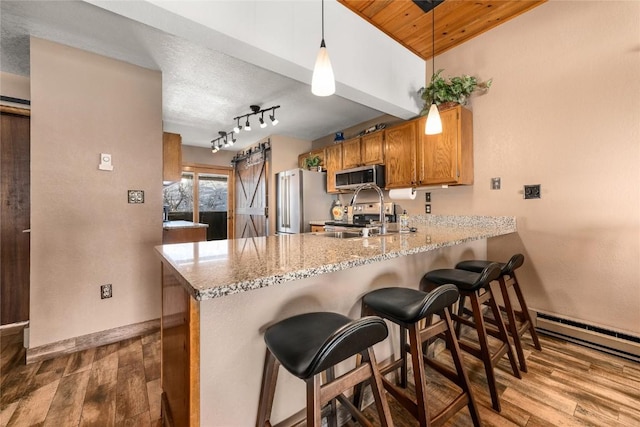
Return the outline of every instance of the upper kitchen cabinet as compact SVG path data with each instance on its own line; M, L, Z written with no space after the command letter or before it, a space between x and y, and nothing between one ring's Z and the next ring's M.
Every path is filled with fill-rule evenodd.
M393 188L412 187L417 185L416 160L417 131L418 120L411 120L399 125L389 128L385 130L384 152L385 162L385 179L387 188Z
M171 181L173 182L180 181L182 173L181 135L177 134L164 132L163 135L163 181Z
M452 185L473 184L473 126L472 113L461 105L440 112L443 128L443 133L435 135L424 135L426 117L412 120L398 126L387 129L385 139L385 162L386 188L397 188L436 185Z
M342 142L342 155L343 169L347 169L367 165L382 164L384 161L384 148L383 150L384 134L383 130L365 136L351 139Z
M324 163L327 173L327 193L337 193L340 191L336 189L335 172L339 171L343 169L343 157L342 144L335 144L325 147L325 156Z
M471 111L461 106L456 107L440 112L444 132L436 135L425 135L423 131L419 132L420 138L417 150L418 156L418 185L437 185L446 184L450 185L473 184L474 177L473 158L473 120ZM419 119L418 129L424 129L426 117Z

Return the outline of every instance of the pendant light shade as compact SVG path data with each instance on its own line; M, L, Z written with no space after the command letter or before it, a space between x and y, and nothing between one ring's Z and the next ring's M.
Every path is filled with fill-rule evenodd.
M335 93L335 79L329 57L324 40L322 40L321 46L317 56L312 78L312 93L317 96L329 96Z
M442 123L436 103L432 103L429 111L427 117L425 128L425 134L430 135L438 134L442 133Z
M322 2L322 38L319 51L316 60L312 78L312 93L317 96L329 96L335 93L335 80L334 75L324 39L324 0Z

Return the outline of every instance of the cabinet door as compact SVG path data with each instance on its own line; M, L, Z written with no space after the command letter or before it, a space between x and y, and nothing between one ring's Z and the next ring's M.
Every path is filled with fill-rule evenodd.
M361 156L361 145L360 138L354 138L342 142L342 165L343 169L354 168L362 165Z
M384 164L384 149L383 145L384 139L384 132L380 131L375 133L363 136L360 143L362 161L363 165Z
M298 167L303 169L307 169L306 163L306 159L309 157L318 156L320 159L320 165L325 167L325 152L324 148L320 149L313 150L309 152L301 153L298 157Z
M417 120L413 120L385 130L384 152L385 164L386 186L388 188L410 187L416 185L416 135Z
M325 165L327 172L327 193L339 193L335 186L335 172L343 169L342 162L342 144L335 144L325 148Z
M164 132L163 135L163 180L166 181L174 181L172 182L180 181L182 172L181 140L181 135L177 134Z
M472 117L470 111L461 106L440 112L443 128L443 133L435 135L421 135L422 142L419 146L418 153L418 180L420 185L457 184L473 184L473 178ZM427 118L421 118L419 126L423 126Z

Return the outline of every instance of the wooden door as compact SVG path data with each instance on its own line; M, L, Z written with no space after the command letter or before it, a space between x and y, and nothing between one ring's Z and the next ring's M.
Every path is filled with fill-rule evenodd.
M235 187L235 200L234 204L235 218L235 229L234 238L266 236L268 232L267 191L267 179L269 166L268 157L270 150L254 152L247 157L236 162L234 167Z
M362 164L367 165L384 164L384 131L380 131L363 136L360 143L361 149Z
M29 110L6 107L0 107L0 156L1 182L0 233L0 324L5 325L29 320L30 264L30 123Z
M362 165L361 154L361 147L360 138L354 138L342 142L342 168L345 169L354 168Z
M342 158L342 144L336 144L325 147L325 164L327 172L327 193L336 193L340 192L336 189L335 172L339 171L343 169Z
M398 188L415 186L417 184L416 171L416 144L417 120L412 120L385 130L385 164L386 188Z

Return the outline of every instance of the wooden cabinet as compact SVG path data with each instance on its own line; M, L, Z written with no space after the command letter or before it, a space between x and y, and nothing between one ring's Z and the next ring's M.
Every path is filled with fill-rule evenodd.
M175 182L180 181L182 173L181 137L182 136L178 134L163 132L163 181L171 181Z
M311 232L324 232L324 226L320 225L311 225Z
M443 133L435 135L425 135L423 131L417 133L420 135L418 147L418 168L417 175L419 185L436 185L447 184L452 185L473 184L473 128L472 113L462 105L440 112L443 128ZM423 130L427 118L420 118L418 128Z
M342 149L342 165L343 169L347 169L356 167L361 166L361 146L360 137L346 140L341 143Z
M417 186L416 159L417 120L412 120L385 130L385 141L384 145L385 157L385 179L387 188L399 188Z
M163 244L186 243L202 241L206 241L207 227L180 227L178 228L163 228Z
M327 193L337 193L340 191L336 189L335 172L339 171L343 169L342 152L342 144L336 144L325 147L325 160L324 164L327 172Z
M461 105L451 109L445 110L440 113L443 126L443 133L436 135L424 135L426 117L419 118L388 129L385 136L385 162L386 188L399 188L416 186L473 184L473 130L472 113Z
M346 169L365 165L382 164L384 161L384 151L383 147L384 135L384 131L379 131L365 136L344 141L342 144L343 168Z

